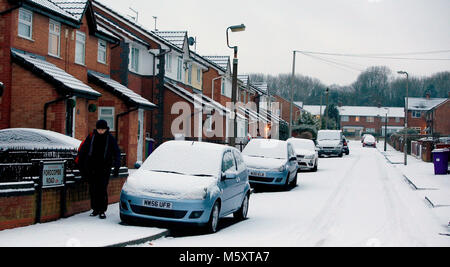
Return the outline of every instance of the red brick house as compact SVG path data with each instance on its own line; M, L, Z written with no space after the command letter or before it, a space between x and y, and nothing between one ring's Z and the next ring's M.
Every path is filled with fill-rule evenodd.
M440 126L438 124L445 125L445 122L439 123L435 120L444 120L449 116L436 116L435 108L449 101L445 98L432 98L431 99L429 95L425 98L408 98L408 128L416 129L420 134L427 134L436 133L440 132L435 128ZM440 113L445 109L445 105L437 112ZM441 128L440 130L446 130Z
M0 128L15 128L20 127L48 129L82 140L94 129L96 119L105 119L109 122L112 132L128 133L119 136L119 146L127 155L128 166L133 167L136 162L142 160L143 144L138 148L136 143L143 143L143 137L138 136L139 130L140 115L138 110L133 114L125 114L116 128L115 114L109 114L114 109L117 115L137 106L126 94L117 94L115 89L93 82L91 72L110 77L112 50L119 45L120 38L97 23L91 1L38 1L34 0L22 1L12 1L0 0L1 5L5 8L0 21L9 27L9 31L2 30L0 37L8 41L0 47L0 66L3 70L0 79L5 82L6 88L1 100L0 115ZM156 107L146 99L145 109Z
M433 135L437 134L438 135L446 136L450 135L450 98L444 101L433 108L427 112L426 116L427 120L427 133Z
M356 136L358 137L365 133L384 135L386 123L386 113L388 117L387 126L388 130L388 134L398 131L404 128L404 108L367 107L357 106L343 106L338 108L340 117L340 126L346 135L351 136Z

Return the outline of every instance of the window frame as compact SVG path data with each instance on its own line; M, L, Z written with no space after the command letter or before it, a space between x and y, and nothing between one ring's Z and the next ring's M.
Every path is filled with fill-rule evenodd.
M76 31L75 50L75 62L76 64L85 65L86 63L86 35L85 33L80 31ZM83 58L81 63L77 58L77 47L80 45L82 45L83 49ZM83 40L82 40L78 38L79 36L83 37Z
M110 129L110 131L115 131L115 107L105 106L103 106L98 108L98 120L105 120L105 116L107 118L112 118L112 125L108 125ZM102 111L105 110L112 110L112 115L102 115Z
M414 118L417 119L422 117L422 112L420 111L413 110L411 115L413 119Z
M182 78L183 61L181 57L178 57L177 62L177 79L178 81L182 81L183 76Z
M49 19L49 35L48 54L51 56L60 57L61 51L61 23L58 22L51 19ZM52 35L57 36L58 43L57 44L57 54L52 53L51 48L51 43L52 45L51 38L50 38ZM51 26L53 23L54 27L52 28L55 28L55 26L58 26L59 30L59 32L57 32L51 29Z
M19 10L18 17L18 36L27 39L32 40L33 34L33 12L24 8L20 8ZM26 36L21 34L20 31L20 25L23 24L30 27L30 36ZM29 16L30 14L30 21L26 21L21 19L21 13L28 13Z
M130 50L130 70L134 72L139 73L140 55L140 50L138 47L132 46Z
M97 62L104 64L107 64L107 42L105 40L99 39L98 40L98 45L97 58ZM104 61L101 61L100 58L100 54L101 52L104 53ZM104 45L104 50L103 47L101 45L102 42Z
M341 115L341 122L349 122L350 121L350 117L348 116L343 115L342 117Z

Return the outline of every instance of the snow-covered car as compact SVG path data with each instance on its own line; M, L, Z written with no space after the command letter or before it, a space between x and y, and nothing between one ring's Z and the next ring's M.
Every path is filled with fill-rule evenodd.
M321 157L324 155L330 156L331 155L336 155L340 157L343 157L343 136L342 131L336 130L322 130L318 132L317 139L317 145L319 157Z
M316 149L314 141L307 139L291 138L287 140L292 146L296 154L297 160L299 166L299 170L302 169L310 170L314 171L314 172L318 170L318 153Z
M181 141L170 141L161 145L152 153L139 170L130 175L123 187L120 198L120 215L122 222L131 223L134 218L148 219L158 221L193 224L205 227L207 231L212 233L216 232L220 218L233 214L235 218L242 220L246 218L249 206L250 190L247 169L239 150L226 146L208 143Z
M47 150L56 149L54 150L62 149L77 150L82 141L76 139L56 132L45 130L29 128L10 128L6 129L0 130L0 150L18 149L35 150L39 150L43 149Z
M368 147L368 146L372 147L376 147L376 140L374 136L372 135L367 135L364 139L363 143L363 147Z
M297 159L292 145L285 141L270 139L252 139L242 152L244 161L248 168L250 184L255 185L260 184L278 186L283 186L287 190L297 185L297 174L298 168Z

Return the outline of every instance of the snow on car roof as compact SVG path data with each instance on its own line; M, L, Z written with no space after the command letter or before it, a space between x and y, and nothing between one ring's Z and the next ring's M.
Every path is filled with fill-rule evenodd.
M13 149L19 148L22 149L77 149L81 143L81 141L71 137L58 133L51 131L38 129L26 128L13 128L9 129L0 130L0 150Z
M175 172L190 175L209 175L217 177L221 168L222 160L222 156L225 151L232 148L227 146L203 142L179 141L171 141L164 143L155 150L144 163L142 167L144 170L155 171L154 170Z

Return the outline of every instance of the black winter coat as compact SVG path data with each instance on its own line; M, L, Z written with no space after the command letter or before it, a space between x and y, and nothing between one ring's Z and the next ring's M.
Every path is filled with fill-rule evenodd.
M79 149L78 156L78 164L81 173L83 177L88 177L93 171L100 170L110 171L114 166L116 174L120 168L120 157L121 153L116 140L110 133L109 129L105 134L101 135L95 130L94 130L93 134L90 134L81 145Z

